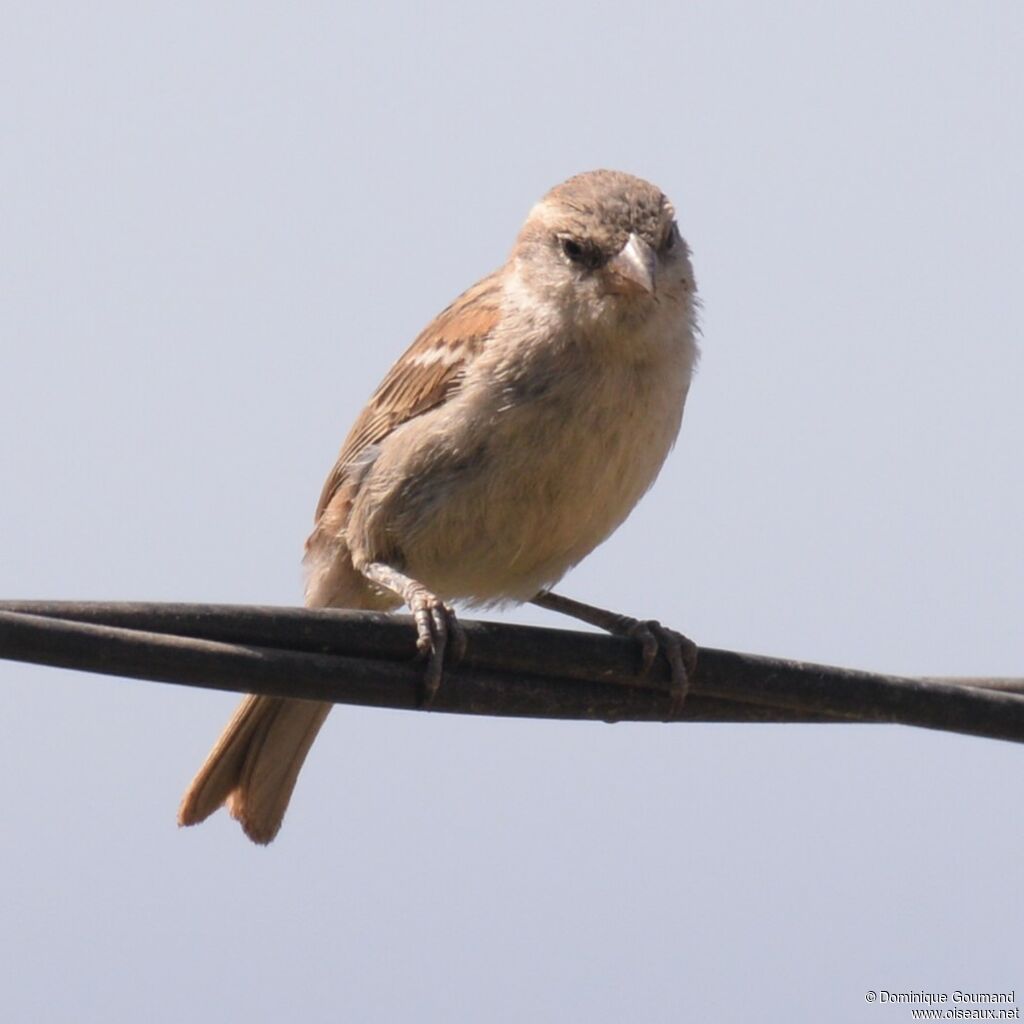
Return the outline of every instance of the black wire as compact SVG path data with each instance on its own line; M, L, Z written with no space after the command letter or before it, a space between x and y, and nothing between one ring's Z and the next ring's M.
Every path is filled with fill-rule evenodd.
M409 617L352 611L190 604L0 601L0 658L191 686L411 710L420 706L422 664L415 660L415 633ZM732 722L889 722L1024 742L1024 680L940 680L908 679L703 648L690 696L676 720ZM657 662L649 677L637 678L638 648L632 641L591 633L464 621L469 641L467 657L448 669L431 711L525 717L662 721L670 704L667 665Z

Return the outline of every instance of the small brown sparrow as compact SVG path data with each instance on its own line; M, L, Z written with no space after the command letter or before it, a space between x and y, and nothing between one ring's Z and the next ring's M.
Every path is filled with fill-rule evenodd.
M616 529L653 482L677 435L698 352L695 340L695 284L687 245L679 234L672 205L655 186L625 173L602 170L579 175L552 189L531 211L504 266L472 287L437 317L393 366L353 426L321 493L306 553L306 606L388 610L407 604L415 617L419 649L426 658L426 701L436 692L447 647L450 661L459 658L465 640L448 601L480 606L530 601L641 641L645 671L661 647L669 661L680 701L695 648L678 633L560 597L548 589ZM248 695L239 707L183 798L178 823L197 824L225 803L252 841L269 844L279 829L301 765L332 704Z

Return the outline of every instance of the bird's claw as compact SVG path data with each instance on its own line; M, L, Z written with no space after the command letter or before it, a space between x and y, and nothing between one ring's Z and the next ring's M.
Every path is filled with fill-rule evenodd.
M647 675L651 671L659 650L664 654L670 669L670 691L671 700L667 717L670 720L676 717L684 705L697 664L698 647L690 639L678 632L662 625L655 620L637 620L623 616L617 633L638 640L641 645L641 675Z
M451 663L457 663L465 654L467 643L465 631L452 608L423 587L417 586L407 597L407 602L415 621L417 629L417 649L420 657L428 659L424 677L424 693L423 706L430 706L435 698L441 683L446 652Z

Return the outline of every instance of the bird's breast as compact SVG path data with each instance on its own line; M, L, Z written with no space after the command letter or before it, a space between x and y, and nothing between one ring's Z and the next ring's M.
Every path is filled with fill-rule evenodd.
M654 480L677 435L694 362L690 338L639 357L629 351L620 358L599 358L579 347L541 352L532 364L520 360L503 367L488 367L471 379L458 399L434 415L417 434L418 455L409 460L388 529L400 540L407 571L445 597L483 604L527 599L554 582L598 545L622 522Z

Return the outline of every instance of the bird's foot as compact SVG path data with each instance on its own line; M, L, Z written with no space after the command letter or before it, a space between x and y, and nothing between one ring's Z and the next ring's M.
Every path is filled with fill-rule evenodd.
M420 657L427 659L422 706L429 707L435 699L442 680L446 651L451 664L458 663L465 654L467 643L465 631L459 622L453 608L416 580L381 562L368 562L357 567L368 579L399 597L406 603L414 618L417 631L417 649Z
M618 613L586 604L546 590L538 593L532 600L534 604L587 622L613 634L639 640L641 647L641 675L649 675L659 651L663 653L669 665L671 677L670 690L671 701L666 720L675 718L683 706L697 665L698 646L683 635L652 620L640 620Z
M660 650L665 657L670 669L670 703L667 718L672 719L676 717L684 705L697 664L698 652L697 645L683 634L664 626L656 620L639 620L619 614L616 621L608 626L609 632L638 640L641 646L641 674L645 676L649 674Z
M446 653L451 664L457 664L465 654L467 643L465 630L459 622L454 609L418 583L414 583L403 596L413 615L417 629L417 647L420 657L428 659L424 677L424 694L423 705L429 707L435 698L441 684Z

